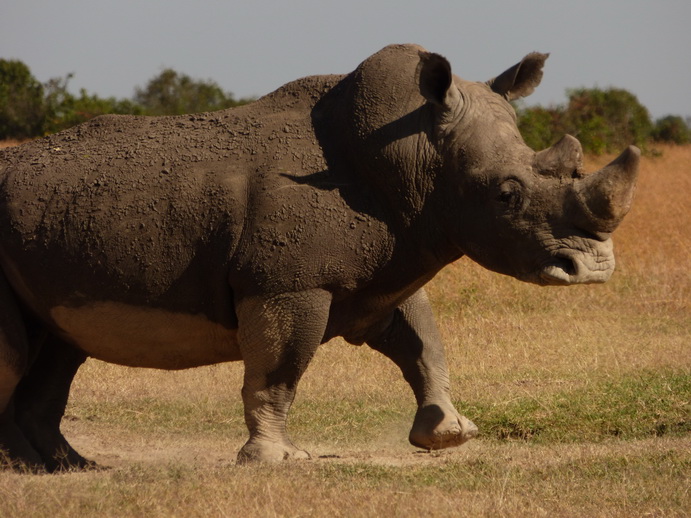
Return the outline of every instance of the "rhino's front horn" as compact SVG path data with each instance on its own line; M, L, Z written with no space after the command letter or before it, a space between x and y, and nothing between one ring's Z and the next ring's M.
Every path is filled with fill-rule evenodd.
M595 231L600 232L612 232L621 222L630 209L634 193L640 157L640 150L634 146L629 146L623 153L608 165L599 171L580 179L576 185L577 195Z

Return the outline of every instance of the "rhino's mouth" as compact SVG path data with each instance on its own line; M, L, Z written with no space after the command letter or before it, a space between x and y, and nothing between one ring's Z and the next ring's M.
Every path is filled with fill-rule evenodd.
M587 256L584 254L569 254L563 253L552 257L547 263L543 265L539 273L539 277L542 284L551 285L562 285L600 283L606 282L610 277L613 270L613 264L609 261L600 262L594 261L592 257Z

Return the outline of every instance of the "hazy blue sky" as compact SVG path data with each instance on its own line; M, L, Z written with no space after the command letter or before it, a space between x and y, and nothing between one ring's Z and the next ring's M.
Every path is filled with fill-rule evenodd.
M0 7L0 58L23 60L40 81L74 72L70 90L86 89L101 96L131 97L136 85L141 86L167 66L198 79L212 79L238 97L262 95L297 77L314 74L350 72L361 61L388 43L414 42L448 57L456 74L469 80L487 80L534 50L551 53L541 87L528 100L529 104L565 103L565 89L575 87L621 87L635 93L655 118L669 113L691 116L691 0L542 0L501 2L496 0L461 1L293 0L276 1L166 0L2 0Z

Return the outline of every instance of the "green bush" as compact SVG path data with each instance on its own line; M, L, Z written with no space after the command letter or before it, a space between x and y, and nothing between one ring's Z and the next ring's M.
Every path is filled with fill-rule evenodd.
M564 115L563 108L545 108L537 106L523 109L519 108L518 127L527 145L533 149L537 150L541 150L551 146L562 137L564 133L562 120Z
M664 142L678 144L686 144L691 143L691 130L686 122L682 117L670 115L657 120L652 133L653 140L660 142Z
M20 61L0 59L0 139L17 138L17 139L34 137L42 134L45 120L44 87L35 79L26 65Z
M580 140L586 152L600 153L607 152L616 152L632 144L645 148L652 132L653 126L647 109L641 105L635 95L625 90L613 88L602 90L597 88L589 89L582 88L568 91L569 102L566 111L566 130Z
M568 91L568 105L549 108L535 107L518 109L519 121L519 128L527 145L537 150L551 146L565 134L570 134L578 138L586 153L600 154L607 152L618 152L629 145L634 144L644 149L653 134L653 126L647 109L639 103L636 96L625 90L612 88L606 90L581 88Z

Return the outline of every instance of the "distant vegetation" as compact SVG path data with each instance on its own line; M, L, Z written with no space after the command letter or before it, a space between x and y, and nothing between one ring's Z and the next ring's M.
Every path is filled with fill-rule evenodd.
M74 74L69 74L64 77L54 78L43 84L35 79L26 65L20 61L0 59L0 139L20 139L31 138L57 132L103 114L168 115L174 115L218 110L247 103L252 99L235 99L231 93L225 91L212 80L197 80L167 68L151 79L144 87L136 87L134 96L130 99L102 98L81 88L79 95L72 94L68 89L68 84Z
M519 128L527 144L534 149L543 149L552 145L565 134L571 134L578 138L587 153L596 154L619 151L627 145L634 144L644 149L650 141L683 144L691 142L691 131L687 122L680 116L669 116L659 119L653 123L647 110L632 93L622 89L579 88L567 91L568 100L567 104L545 108L540 106L524 108L518 106Z
M21 139L41 136L62 130L103 114L171 115L212 111L245 104L253 99L236 99L212 80L198 80L169 68L154 77L143 87L136 87L133 97L128 99L102 98L83 89L76 96L68 91L68 84L73 75L52 79L43 84L35 79L26 65L20 61L0 59L0 139ZM653 122L648 111L631 92L621 89L580 88L567 91L568 104L548 107L518 107L519 127L527 144L534 149L543 149L552 145L566 133L576 136L581 142L586 153L597 154L617 151L632 143L645 149L650 141L684 144L691 142L690 120L672 114Z

